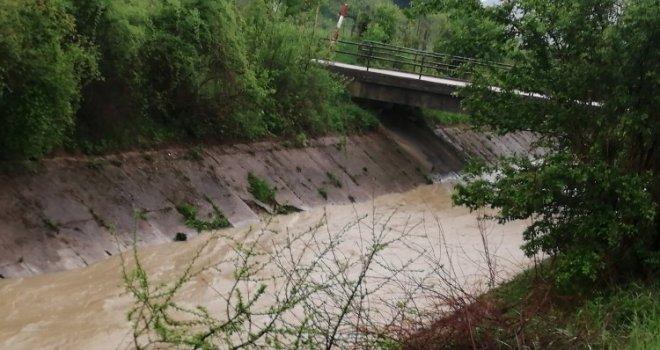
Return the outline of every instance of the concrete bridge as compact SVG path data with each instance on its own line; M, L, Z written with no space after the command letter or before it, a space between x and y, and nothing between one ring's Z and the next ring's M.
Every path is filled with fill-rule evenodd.
M444 110L451 112L461 112L460 98L455 94L458 89L467 85L464 81L440 78L424 75L420 76L415 74L389 70L372 68L367 71L367 67L326 61L327 68L350 79L347 83L347 88L353 97L357 98L404 105Z
M371 42L357 43L339 40L333 60L318 60L317 62L326 65L328 69L345 77L348 91L356 98L420 107L444 110L451 112L461 112L461 100L456 94L457 90L467 85L471 74L480 66L495 69L510 69L508 65L492 62L398 47L381 43ZM358 64L342 63L338 61L357 61Z

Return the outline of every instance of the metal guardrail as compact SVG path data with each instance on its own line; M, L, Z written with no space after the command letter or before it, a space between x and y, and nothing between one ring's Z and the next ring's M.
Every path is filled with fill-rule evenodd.
M511 65L496 62L431 52L396 46L373 41L355 42L338 40L333 51L336 54L354 57L356 62L342 62L345 63L356 63L367 67L367 71L372 68L392 70L407 73L417 74L419 79L425 76L452 78L467 81L476 70L486 68L500 70L509 70ZM338 61L342 63L341 57L334 57Z

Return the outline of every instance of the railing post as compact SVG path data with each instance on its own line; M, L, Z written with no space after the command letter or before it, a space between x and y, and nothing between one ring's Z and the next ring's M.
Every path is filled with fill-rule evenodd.
M368 43L369 53L367 59L367 72L369 72L370 64L371 59L373 54L373 43L369 42Z
M420 81L423 73L425 58L427 56L423 55L422 58L420 68L419 75L419 79Z

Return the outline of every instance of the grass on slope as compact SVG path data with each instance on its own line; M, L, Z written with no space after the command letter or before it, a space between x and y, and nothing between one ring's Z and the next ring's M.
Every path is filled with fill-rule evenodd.
M484 295L463 304L454 300L452 310L427 328L417 333L404 342L402 349L609 349L650 350L660 348L660 283L633 282L610 289L594 291L580 295L562 293L552 288L542 276L541 270L523 272L512 281Z

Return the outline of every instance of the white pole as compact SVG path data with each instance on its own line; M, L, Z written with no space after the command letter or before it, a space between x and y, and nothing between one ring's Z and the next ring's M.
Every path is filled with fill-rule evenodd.
M330 48L333 48L336 43L338 39L340 30L346 14L347 12L348 6L345 2L342 9L340 13L340 15L335 31L334 31L331 39Z

